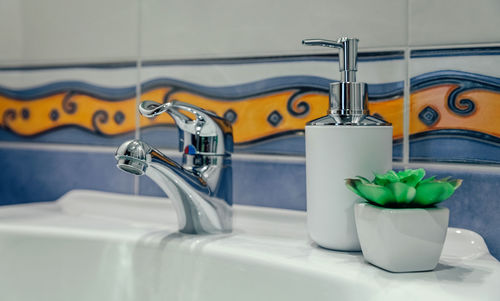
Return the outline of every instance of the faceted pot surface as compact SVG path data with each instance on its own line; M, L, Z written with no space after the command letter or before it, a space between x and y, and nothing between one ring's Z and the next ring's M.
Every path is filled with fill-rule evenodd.
M412 272L433 270L437 266L446 236L449 218L449 209L444 207L400 209L383 208L366 203L357 203L355 207L355 218L358 235L365 260L374 265L391 272Z

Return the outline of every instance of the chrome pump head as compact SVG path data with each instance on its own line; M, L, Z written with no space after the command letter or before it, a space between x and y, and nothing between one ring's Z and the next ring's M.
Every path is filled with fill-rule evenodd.
M335 41L320 39L307 39L302 41L303 45L314 46L320 46L334 48L339 48L339 69L341 73L341 77L339 82L334 82L330 84L330 105L327 116L310 122L310 125L391 125L386 122L369 115L368 106L367 83L356 82L358 39L354 38L343 37Z

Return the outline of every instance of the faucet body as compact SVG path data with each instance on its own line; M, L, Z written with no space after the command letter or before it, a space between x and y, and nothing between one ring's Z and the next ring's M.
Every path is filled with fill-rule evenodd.
M139 140L130 140L125 142L116 151L117 167L127 172L137 175L146 175L156 183L172 200L177 213L180 232L192 234L221 233L232 231L232 174L231 155L233 142L232 137L232 128L229 122L213 114L195 106L176 101L160 104L150 101L145 101L140 104L139 111L147 117L153 117L164 112L171 114L179 129L179 150L183 152L182 165L169 158L158 150L144 142ZM190 113L194 118L188 117L183 111Z

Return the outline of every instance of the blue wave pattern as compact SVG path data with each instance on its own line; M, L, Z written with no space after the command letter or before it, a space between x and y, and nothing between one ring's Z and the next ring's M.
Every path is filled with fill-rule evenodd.
M496 91L500 91L500 78L496 77L462 71L450 70L442 70L423 74L411 78L411 90L412 92L440 84L447 84L449 83L462 85L470 89L478 88Z

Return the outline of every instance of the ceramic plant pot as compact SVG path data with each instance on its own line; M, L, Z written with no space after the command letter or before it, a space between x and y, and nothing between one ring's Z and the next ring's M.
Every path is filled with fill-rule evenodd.
M392 272L412 272L433 270L437 266L446 236L449 218L449 208L441 207L397 209L379 207L368 203L357 203L355 207L355 220L361 247L365 260L374 265Z

